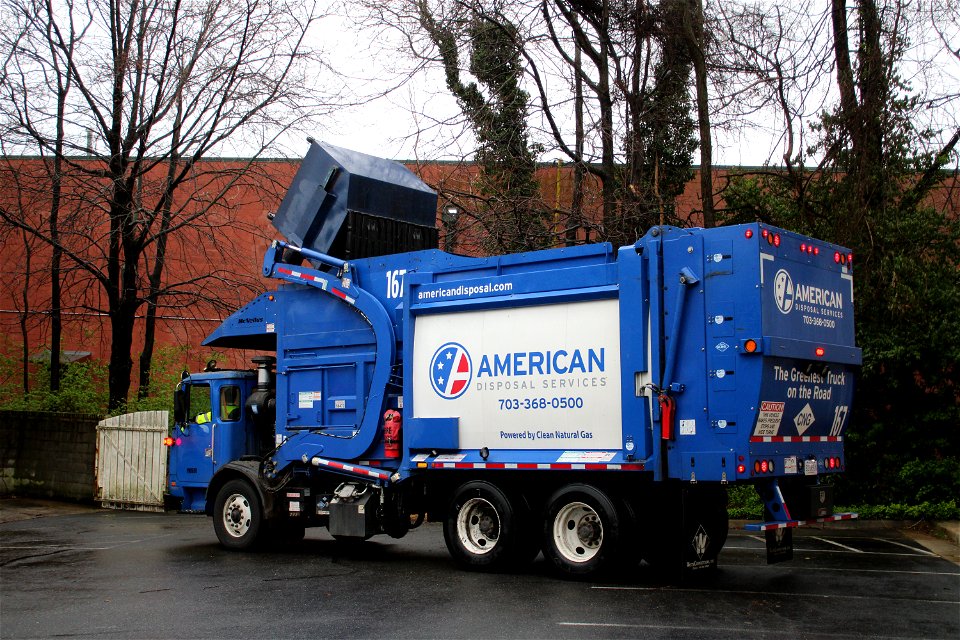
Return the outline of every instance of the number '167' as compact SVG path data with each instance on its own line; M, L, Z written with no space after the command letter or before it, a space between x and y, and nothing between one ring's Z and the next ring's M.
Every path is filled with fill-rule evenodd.
M391 270L386 272L386 276L387 290L386 294L387 298L398 298L402 296L403 290L403 281L406 270L404 269L399 269L397 270Z

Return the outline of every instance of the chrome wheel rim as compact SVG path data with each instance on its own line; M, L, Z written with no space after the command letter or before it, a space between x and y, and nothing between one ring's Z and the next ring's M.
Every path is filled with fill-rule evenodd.
M596 556L603 544L603 527L599 516L595 510L584 502L573 502L564 506L556 515L553 525L553 536L556 549L563 558L569 562L578 563L588 562Z
M235 493L229 496L225 502L222 515L225 529L229 535L235 538L242 538L249 530L251 525L252 515L252 509L249 501L243 494Z
M458 538L462 546L469 552L476 555L483 555L493 550L499 539L501 527L499 515L491 503L483 498L470 498L460 510L457 517L457 530Z

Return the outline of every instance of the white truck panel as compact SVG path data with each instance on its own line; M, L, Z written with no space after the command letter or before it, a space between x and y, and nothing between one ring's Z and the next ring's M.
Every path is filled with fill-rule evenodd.
M413 381L415 417L459 417L460 449L622 449L619 309L617 300L594 301L421 316L416 321L413 354Z

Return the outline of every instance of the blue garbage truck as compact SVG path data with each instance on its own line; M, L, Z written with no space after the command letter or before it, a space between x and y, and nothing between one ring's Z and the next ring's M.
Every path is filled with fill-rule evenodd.
M310 140L310 149L272 221L282 236L266 250L262 274L280 282L227 318L202 344L217 348L257 350L252 370L185 373L175 393L169 488L184 510L207 512L222 546L238 550L302 538L307 527L325 527L336 540L357 542L381 533L399 538L426 520L442 522L446 545L457 564L470 569L504 570L543 555L560 574L578 576L641 562L688 571L713 568L728 534L727 489L732 484L754 484L764 504L765 520L747 526L766 533L769 561L790 559L793 526L846 519L856 514L834 513L831 477L845 470L844 444L860 353L854 338L852 254L842 247L760 223L708 229L654 226L632 246L596 244L489 257L466 257L437 250L437 195L404 166Z

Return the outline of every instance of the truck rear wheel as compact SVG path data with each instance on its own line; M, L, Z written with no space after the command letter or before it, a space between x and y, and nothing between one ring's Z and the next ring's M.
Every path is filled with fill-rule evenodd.
M543 531L543 550L545 556L556 570L569 576L588 576L609 567L618 554L621 543L623 522L613 502L603 491L592 486L583 484L571 484L560 489L549 499Z
M469 569L501 570L517 557L522 541L522 534L514 505L502 490L489 482L473 481L464 484L456 491L444 522L444 538L449 551L458 564Z
M226 482L217 495L213 516L215 531L222 546L234 550L246 550L254 548L262 540L264 529L262 510L259 497L254 487L244 480L236 479Z

